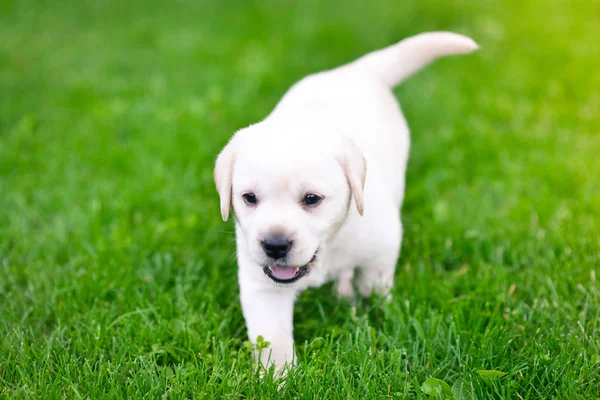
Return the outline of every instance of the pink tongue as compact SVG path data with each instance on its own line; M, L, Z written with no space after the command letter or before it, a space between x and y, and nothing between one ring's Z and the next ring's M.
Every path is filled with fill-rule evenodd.
M283 279L289 279L293 278L298 270L298 268L292 267L286 267L274 265L270 267L271 272L276 278Z

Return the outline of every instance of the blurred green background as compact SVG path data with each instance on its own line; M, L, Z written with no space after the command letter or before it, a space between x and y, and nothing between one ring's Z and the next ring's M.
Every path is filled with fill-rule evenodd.
M599 295L597 276L600 263L600 46L600 4L599 0L463 1L180 1L1 1L0 6L0 398L389 398L436 398L435 389L446 398L597 398L600 392ZM261 383L254 374L238 298L232 224L221 223L212 177L213 159L234 131L264 117L293 82L307 74L331 68L418 32L445 29L469 35L482 46L474 55L439 60L396 90L413 133L403 217L405 234L392 305L380 305L375 298L352 306L336 301L329 286L302 294L296 306L295 323L300 365L280 388L269 377Z

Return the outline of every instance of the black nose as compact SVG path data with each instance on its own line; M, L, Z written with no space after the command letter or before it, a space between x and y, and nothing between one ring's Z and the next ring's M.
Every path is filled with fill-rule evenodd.
M264 250L268 257L275 259L279 259L284 257L288 253L292 246L292 242L285 237L279 236L268 238L262 241L262 246Z

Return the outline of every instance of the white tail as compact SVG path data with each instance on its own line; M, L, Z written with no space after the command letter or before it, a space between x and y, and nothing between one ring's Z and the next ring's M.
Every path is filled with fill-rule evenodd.
M395 87L408 77L439 57L453 55L470 53L478 49L478 45L471 39L465 36L449 32L427 32L410 37L386 48L370 53L347 65L346 68L359 68L391 88Z

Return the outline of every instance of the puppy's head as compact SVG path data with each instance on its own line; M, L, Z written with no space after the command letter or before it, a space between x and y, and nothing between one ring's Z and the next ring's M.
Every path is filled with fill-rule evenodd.
M335 234L350 212L363 214L363 193L366 175L366 164L363 155L355 144L343 135L300 127L288 128L284 132L264 122L239 131L223 150L217 159L214 175L220 198L222 218L227 221L231 207L242 237L238 239L249 257L274 281L281 284L290 284L296 282L320 264L320 255L324 252L328 238Z

